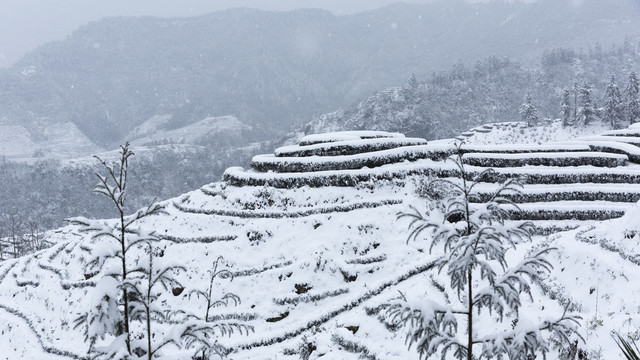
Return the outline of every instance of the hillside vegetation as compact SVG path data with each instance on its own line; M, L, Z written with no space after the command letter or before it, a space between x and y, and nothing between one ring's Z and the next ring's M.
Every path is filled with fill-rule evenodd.
M453 137L474 127L487 123L516 121L520 119L519 109L529 94L542 119L556 119L561 117L561 105L565 89L570 91L570 102L574 101L574 93L586 84L589 88L592 105L599 115L605 104L604 95L611 76L615 75L618 87L624 92L630 73L640 71L640 46L628 42L608 48L595 43L582 49L568 48L547 49L536 64L526 65L508 58L492 56L467 63L458 63L446 71L435 72L422 83L414 77L401 87L392 88L382 91L355 105L315 117L312 121L303 123L298 127L307 134L330 131L371 129L401 132L428 139L437 139Z

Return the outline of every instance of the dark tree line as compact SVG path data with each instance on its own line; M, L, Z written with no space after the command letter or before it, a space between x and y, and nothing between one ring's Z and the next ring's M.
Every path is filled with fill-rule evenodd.
M586 81L582 84L574 83L571 88L563 90L559 111L559 116L562 121L563 126L579 126L588 125L598 120L608 125L613 129L621 129L640 121L640 114L639 83L637 73L633 71L629 74L626 86L622 92L618 87L614 73L610 75L609 82L606 86L603 97L603 106L599 107L592 100L592 86ZM520 107L521 120L532 126L536 125L539 119L538 111L533 103L531 95L527 94L526 100Z
M615 129L626 127L639 121L640 115L639 85L638 80L637 73L633 70L628 77L627 84L623 91L618 88L614 74L610 75L609 82L605 88L603 99L603 107L599 108L595 106L591 99L591 86L586 82L582 85L575 84L570 90L564 90L563 97L560 108L560 114L564 125L586 125L597 120L601 120ZM573 103L571 102L572 98L573 93Z
M90 218L112 218L118 216L109 205L107 199L95 196L91 191L95 186L98 179L91 175L100 169L100 164L93 162L82 164L66 164L59 161L47 160L31 164L17 163L8 161L0 164L0 237L0 259L27 254L47 245L42 243L43 231L64 225L63 219L75 216L84 216ZM149 204L154 198L167 199L198 188L210 182L218 181L226 168L233 165L245 165L253 151L261 151L262 149L243 150L224 152L214 152L204 147L190 150L165 148L146 155L140 155L132 159L129 199L125 210L130 213Z
M30 219L26 217L21 213L16 211L12 211L4 214L0 214L0 261L10 258L16 258L36 251L48 247L49 244L43 239L43 230L38 219Z

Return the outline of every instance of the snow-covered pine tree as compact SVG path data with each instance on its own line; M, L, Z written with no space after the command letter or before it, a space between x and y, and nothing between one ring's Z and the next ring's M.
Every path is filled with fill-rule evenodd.
M4 237L2 224L0 222L0 261L3 261L4 259L4 248L3 241Z
M569 90L564 90L561 104L560 109L560 114L562 121L563 126L566 127L570 125L571 121L571 105L570 94Z
M623 112L623 106L620 92L615 82L615 76L611 75L610 83L607 87L605 92L603 121L611 126L612 129L618 129L622 127L622 122L624 117Z
M128 273L127 260L131 261L127 255L132 246L141 241L156 240L155 233L142 232L134 225L143 218L165 212L164 206L154 203L130 215L125 215L126 193L129 158L134 155L127 142L120 150L120 156L117 164L111 165L96 156L107 172L106 177L96 172L99 182L93 191L110 199L117 211L118 223L88 219L83 217L67 219L69 223L81 226L82 231L92 234L93 243L85 245L90 254L84 271L91 276L98 276L88 312L80 315L76 320L75 327L84 327L86 341L89 341L89 353L103 354L108 358L125 358L132 354L131 344L128 290L120 285L127 280ZM116 337L110 345L99 349L95 347L97 342L108 336Z
M537 108L533 105L531 95L527 94L525 101L519 108L519 112L522 121L527 123L527 125L531 127L533 126L537 126L539 119Z
M415 73L412 73L407 85L408 85L408 88L415 92L417 92L419 84L415 75Z
M629 77L625 93L624 106L624 111L626 119L632 124L640 121L640 83L637 74L634 70L629 76Z
M120 288L129 294L129 315L131 321L140 321L145 332L144 337L137 337L131 344L132 352L145 357L149 360L153 359L164 346L173 343L169 341L162 341L153 345L153 340L156 334L152 330L153 321L165 322L174 316L177 311L166 310L155 304L162 293L158 288L162 289L165 293L175 288L183 288L175 276L175 272L180 270L187 271L183 266L175 264L161 264L159 260L154 258L155 249L150 241L144 240L141 244L148 254L148 257L141 257L138 261L136 267L129 271L129 277L120 283Z
M574 104L573 111L573 126L577 126L578 124L578 101L579 85L575 81L572 88L572 90L574 97L573 106Z
M206 291L198 289L193 290L189 293L189 297L193 296L200 297L206 300L206 308L204 317L193 315L191 316L200 321L203 325L212 329L216 329L232 334L235 329L241 334L244 332L247 333L254 330L252 326L248 326L238 321L228 321L222 322L213 320L209 312L214 308L222 306L227 306L231 303L237 305L241 303L240 297L233 293L226 293L219 297L214 291L214 283L217 278L221 278L233 280L233 275L228 269L219 269L219 267L224 260L220 255L213 264L213 268L209 270L209 285ZM202 353L202 359L208 359L215 355L222 356L226 355L227 350L218 344L210 337L208 342L196 341L198 344L196 353ZM192 340L198 340L194 336Z
M539 284L541 273L548 272L552 266L545 256L554 249L546 248L535 251L515 266L509 266L506 259L507 250L515 247L518 241L531 239L532 224L526 223L516 226L505 223L508 208L516 205L503 196L507 193L519 190L517 181L509 180L502 184L488 202L479 204L473 189L478 179L493 171L489 169L480 174L471 183L464 166L461 151L458 147L457 166L459 170L459 182L442 181L452 190L451 196L439 202L424 214L414 208L409 212L399 214L399 218L411 220L409 242L427 234L431 252L440 247L443 253L437 263L440 273L445 272L449 284L444 285L445 301L440 304L431 299L417 301L403 296L384 306L386 315L394 325L411 327L406 337L410 347L416 345L421 358L452 358L463 360L498 358L507 357L512 360L528 360L549 350L548 338L543 333L549 333L565 344L570 344L569 338L576 332L579 317L564 313L556 320L545 320L538 322L526 318L518 311L522 304L521 297L523 293L532 298L531 285ZM478 329L478 318L497 324L497 329ZM508 319L511 326L498 326ZM460 325L464 320L466 328Z
M583 125L587 125L593 122L596 118L595 114L596 114L591 97L591 87L586 81L583 85L578 88L578 92L579 104L577 111L578 124Z

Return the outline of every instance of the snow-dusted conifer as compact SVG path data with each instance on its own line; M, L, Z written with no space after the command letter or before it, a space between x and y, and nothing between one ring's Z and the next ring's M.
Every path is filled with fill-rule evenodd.
M412 73L407 85L408 85L408 88L412 89L417 90L418 86L419 86L418 83L415 73Z
M625 93L624 106L624 111L626 119L632 124L640 121L640 82L638 79L637 73L634 70L629 76L628 82Z
M540 274L549 271L552 266L546 257L554 249L546 248L536 251L515 266L509 266L505 256L508 248L515 248L517 241L531 239L532 224L526 223L516 226L505 223L508 207L516 205L502 195L508 192L519 191L517 182L511 179L502 184L488 202L480 204L473 191L476 182L470 182L458 148L457 164L460 176L460 183L444 181L452 190L451 196L437 203L426 215L414 208L411 212L398 214L400 219L411 219L409 240L415 240L425 235L431 243L430 248L431 253L441 248L442 257L436 262L440 273L445 273L448 280L448 287L444 287L446 301L439 303L432 299L417 301L402 296L392 303L384 305L388 317L393 323L410 327L407 337L409 346L415 345L422 358L486 359L507 357L513 360L527 360L535 357L537 353L546 353L550 348L543 333L549 332L567 343L577 326L577 317L564 314L556 320L547 320L537 323L527 320L518 311L521 306L521 294L532 296L531 286L540 282ZM477 328L477 321L480 316L488 317L499 324L508 318L513 326L495 330ZM490 169L476 176L475 181L494 170Z
M533 104L532 99L530 94L527 94L525 102L520 106L519 111L520 116L522 121L527 123L528 126L537 126L539 119L537 108Z
M622 127L623 115L623 109L621 95L619 90L615 82L615 76L611 74L611 79L609 84L606 89L605 94L605 104L604 108L603 121L608 124L614 129L618 129Z
M129 311L130 321L142 321L145 332L144 339L132 341L132 352L145 353L148 360L155 358L159 351L170 342L166 341L154 344L153 341L154 335L152 328L154 321L165 322L172 317L174 312L166 311L155 303L161 294L176 288L183 288L175 276L176 271L187 271L182 265L161 264L154 256L155 250L150 241L146 240L141 242L149 257L142 257L138 262L136 267L129 272L130 277L121 282L119 287L129 294Z
M202 353L202 359L206 359L210 358L214 355L222 356L226 355L227 349L217 344L214 337L216 330L222 334L226 333L231 334L235 331L247 333L254 330L252 326L248 326L240 322L232 321L228 321L222 322L213 320L210 315L210 311L214 308L231 304L237 305L241 303L240 297L233 293L226 293L220 296L214 293L214 283L217 278L221 278L233 280L233 275L228 269L219 269L219 267L224 260L220 255L213 264L213 268L209 270L209 285L206 291L198 289L192 290L189 294L190 297L194 295L199 298L201 297L206 300L205 315L201 317L195 315L191 316L199 321L193 324L195 325L183 336L196 349L196 353ZM204 337L197 333L206 329L206 332L211 332L210 336Z
M129 271L127 267L127 253L131 248L142 241L157 240L155 233L141 231L134 226L139 220L152 215L164 213L164 206L154 203L130 215L125 215L126 193L129 157L133 156L128 143L121 147L119 162L113 166L96 156L107 172L106 176L96 174L99 181L93 192L106 196L114 204L119 218L117 223L89 219L81 217L67 219L70 223L80 225L83 231L92 234L93 243L86 246L90 252L86 267L86 273L98 276L98 285L94 290L92 306L87 313L80 315L76 321L76 327L85 326L85 335L90 344L89 352L101 354L108 358L116 357L112 350L117 348L116 344L123 343L127 355L131 355L131 344L128 288L120 286L127 281ZM94 346L98 340L103 340L107 335L116 336L110 347L98 349ZM105 277L113 277L114 281L104 280ZM116 316L120 319L116 320L112 316ZM117 296L112 292L117 290Z
M560 114L562 121L563 126L565 127L570 125L571 121L571 108L570 91L568 90L564 90L561 104L560 109Z
M2 224L0 222L0 261L3 261L4 259L4 248L3 241L4 237Z
M579 103L577 111L578 124L583 125L587 125L591 123L595 120L596 116L596 112L591 98L591 87L586 81L583 85L578 88L578 95Z

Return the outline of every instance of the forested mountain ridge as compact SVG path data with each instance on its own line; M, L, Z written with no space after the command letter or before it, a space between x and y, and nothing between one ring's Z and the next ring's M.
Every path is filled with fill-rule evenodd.
M45 129L52 124L71 121L95 143L108 147L117 143L139 124L157 115L172 116L171 126L176 128L210 116L234 115L248 125L260 125L267 132L283 132L296 121L349 104L377 90L402 83L412 72L422 79L435 70L445 69L458 60L469 61L492 54L510 56L519 61L534 58L548 47L600 43L607 45L625 35L640 35L640 14L634 1L566 1L542 0L532 4L512 3L469 4L462 1L445 1L424 5L403 4L349 16L335 16L326 11L302 10L282 13L243 9L235 9L192 18L109 18L83 26L63 41L48 44L32 52L14 66L0 72L0 123L23 126L36 138L46 138Z
M640 71L640 47L628 40L622 44L604 48L597 43L583 49L559 48L546 50L533 65L525 65L505 57L492 56L469 63L457 63L447 71L434 72L426 81L420 82L414 76L402 86L386 89L357 104L329 113L316 116L312 121L302 124L298 127L305 133L319 133L328 131L365 129L397 131L429 139L435 139L451 137L481 124L520 120L519 108L529 94L542 118L556 119L560 117L560 109L565 90L570 91L570 100L574 101L575 90L588 86L594 109L600 112L604 104L605 91L613 74L620 90L624 92L631 72Z

